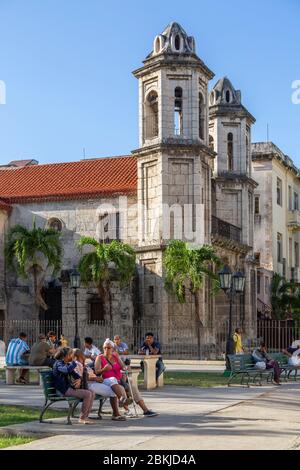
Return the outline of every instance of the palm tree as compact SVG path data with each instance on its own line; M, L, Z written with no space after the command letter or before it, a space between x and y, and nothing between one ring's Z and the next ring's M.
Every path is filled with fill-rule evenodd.
M174 295L180 303L185 303L185 287L188 286L189 290L193 294L195 303L196 319L200 324L199 298L199 294L205 278L211 280L212 284L212 293L216 293L219 289L219 282L218 277L213 270L213 266L221 266L221 261L214 251L213 246L205 245L200 248L190 248L188 244L183 241L177 240L172 240L169 244L164 254L165 282L165 289Z
M109 305L109 317L112 321L111 293L110 289L112 281L117 279L120 283L121 288L129 284L135 272L135 253L133 249L130 245L114 240L109 243L102 243L91 237L82 237L78 243L78 248L82 251L84 247L88 247L92 249L83 255L79 263L78 267L82 280L86 285L91 281L98 290L99 296L104 302L104 306Z
M271 287L271 302L273 311L276 319L284 319L288 313L289 314L296 318L299 316L300 308L300 284L293 281L286 281L284 277L281 276L277 273L275 273L272 280Z
M25 279L32 278L33 282L35 304L45 310L48 309L41 292L44 284L46 274L49 273L53 275L59 271L61 260L62 251L60 241L60 233L51 228L43 228L37 227L34 219L32 229L28 229L20 224L15 226L8 232L5 248L6 265L11 269L15 266L18 274Z

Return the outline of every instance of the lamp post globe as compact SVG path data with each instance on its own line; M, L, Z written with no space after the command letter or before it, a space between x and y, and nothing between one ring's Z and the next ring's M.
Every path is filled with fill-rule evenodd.
M232 276L233 288L236 293L242 293L244 292L245 282L245 276L244 274L240 272L237 272Z
M75 269L70 273L70 281L71 287L75 289L80 287L81 277L80 273Z
M224 292L228 292L229 291L231 287L232 277L232 273L228 265L225 265L222 270L218 273L220 282L220 286L221 288Z

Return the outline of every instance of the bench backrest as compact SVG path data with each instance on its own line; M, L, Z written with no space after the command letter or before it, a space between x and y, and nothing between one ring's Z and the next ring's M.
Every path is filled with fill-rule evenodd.
M254 362L255 363L253 359L252 354L239 354L235 355L228 355L228 359L229 359L232 372L237 372L253 366L254 366Z
M51 400L51 398L57 397L56 392L56 390L54 384L54 379L52 370L49 370L45 371L40 371L40 373L42 380L44 394L46 399Z
M288 356L280 352L276 352L278 353L273 353L269 354L272 358L272 359L276 360L279 364L280 365L287 365L288 361Z

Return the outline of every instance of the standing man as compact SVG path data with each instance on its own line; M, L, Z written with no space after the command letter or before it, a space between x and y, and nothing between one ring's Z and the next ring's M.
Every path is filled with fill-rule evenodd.
M236 328L233 336L234 346L234 354L244 354L244 351L242 343L242 331L240 328Z
M14 366L18 365L22 366L23 365L28 365L28 358L30 349L26 341L27 337L26 333L21 332L18 338L12 339L9 343L6 355L6 364ZM21 369L20 371L20 375L16 382L20 384L24 384L28 383L28 378L29 370Z
M145 340L141 346L140 351L139 349L138 354L143 355L156 355L161 354L161 350L160 343L156 341L155 340L154 335L152 332L148 332L145 336ZM166 368L162 360L162 358L159 358L156 363L156 381L162 373L166 370ZM141 361L141 366L143 371L144 366L143 361Z

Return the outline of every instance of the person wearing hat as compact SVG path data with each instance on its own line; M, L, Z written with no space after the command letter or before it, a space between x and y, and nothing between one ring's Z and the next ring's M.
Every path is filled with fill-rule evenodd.
M55 361L53 357L50 357L57 351L47 343L47 339L44 334L40 334L37 342L33 346L30 353L28 361L30 366L47 366L52 367Z

